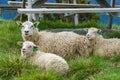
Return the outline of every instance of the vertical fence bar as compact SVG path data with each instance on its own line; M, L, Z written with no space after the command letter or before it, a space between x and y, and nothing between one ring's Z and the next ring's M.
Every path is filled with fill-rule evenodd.
M108 29L112 29L112 25L113 17L112 15L109 15L109 20ZM115 5L115 0L111 0L111 6L114 7Z
M74 24L77 25L78 23L78 14L75 14L74 19ZM76 0L73 0L73 4L76 4Z
M32 0L28 0L28 4L27 8L31 9L32 7ZM28 16L28 21L32 21L32 14L29 13Z
M22 0L22 6L20 7L25 8L26 0ZM20 14L20 21L22 21L24 16L24 14Z

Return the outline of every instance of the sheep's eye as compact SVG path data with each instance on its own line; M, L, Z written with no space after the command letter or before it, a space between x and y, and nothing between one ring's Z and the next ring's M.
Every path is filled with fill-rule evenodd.
M28 46L28 48L31 48L33 46Z
M21 27L23 28L25 26L22 25Z
M35 27L33 26L32 24L31 28Z

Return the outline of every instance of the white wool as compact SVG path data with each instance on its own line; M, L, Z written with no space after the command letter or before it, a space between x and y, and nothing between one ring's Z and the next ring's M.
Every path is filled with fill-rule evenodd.
M120 54L120 39L116 38L106 39L102 37L98 34L99 30L100 29L94 28L89 28L88 31L87 35L86 35L90 41L91 44L92 52L96 54L96 55L105 56L112 56Z
M40 50L36 52L33 51L33 49L35 46L35 44L29 41L25 41L22 46L23 46L21 50L21 53L22 57L28 60L34 65L36 65L43 69L44 69L48 71L49 70L53 70L62 75L65 75L68 71L69 67L66 61L61 57L55 54L51 53L45 53L40 51Z
M30 28L30 26L33 26L33 23L28 21L26 22L25 22L21 25L23 25L22 30L22 36L24 41L28 41L27 40L34 42L36 45L40 47L41 51L46 52L54 53L64 57L75 57L81 55L89 55L89 41L86 37L86 36L75 34L77 33L71 32L62 32L54 33L50 32L42 31L39 32L36 28ZM33 34L28 35L30 34L25 35L24 32L27 26L27 30L29 25L29 29L28 31Z

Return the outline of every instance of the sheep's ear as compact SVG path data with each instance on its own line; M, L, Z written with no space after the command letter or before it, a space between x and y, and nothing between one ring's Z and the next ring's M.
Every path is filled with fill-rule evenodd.
M101 30L99 28L97 32L101 32Z
M97 33L100 35L102 35L102 33L100 29L98 29Z
M35 21L34 24L35 25L39 25L40 22L39 21Z
M85 28L82 30L87 31L88 31L89 28Z
M22 43L24 42L20 41L16 43L21 46L24 44Z
M20 26L22 25L22 22L21 21L17 21L16 24Z
M87 33L89 28L84 28L83 31L84 29L85 33Z

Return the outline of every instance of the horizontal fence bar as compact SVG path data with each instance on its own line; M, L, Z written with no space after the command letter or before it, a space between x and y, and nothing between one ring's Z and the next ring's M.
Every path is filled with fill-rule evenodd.
M0 5L0 8L20 8L20 6L19 6L15 5L17 6L9 5Z
M26 9L19 8L21 9L18 9L18 12L21 13L90 13L103 12L120 12L120 8L75 8L63 9L65 8L61 9L63 8L59 9L54 9L42 8L38 8L34 9L36 8L28 9L24 8Z
M21 7L17 6L7 5L0 5L0 9L3 10L10 10L11 11L16 10Z
M55 8L94 8L97 7L95 8L102 7L100 5L96 4L72 4L68 3L70 4L66 3L45 3L40 7L44 8L42 7L47 8L52 8L50 7ZM15 1L8 1L8 4L11 5L15 6L16 5L20 7L21 7L22 3L23 2ZM117 8L119 8L120 6L119 5L114 6ZM26 1L26 6L28 4Z
M70 4L66 3L45 3L40 7L48 8L52 7L53 8L79 8L84 7L82 8L87 8L92 7L90 8L97 7L101 7L99 5L95 4L72 4L68 3ZM8 1L8 4L11 5L16 5L21 6L22 4L22 2L14 1ZM28 4L26 1L26 6Z

